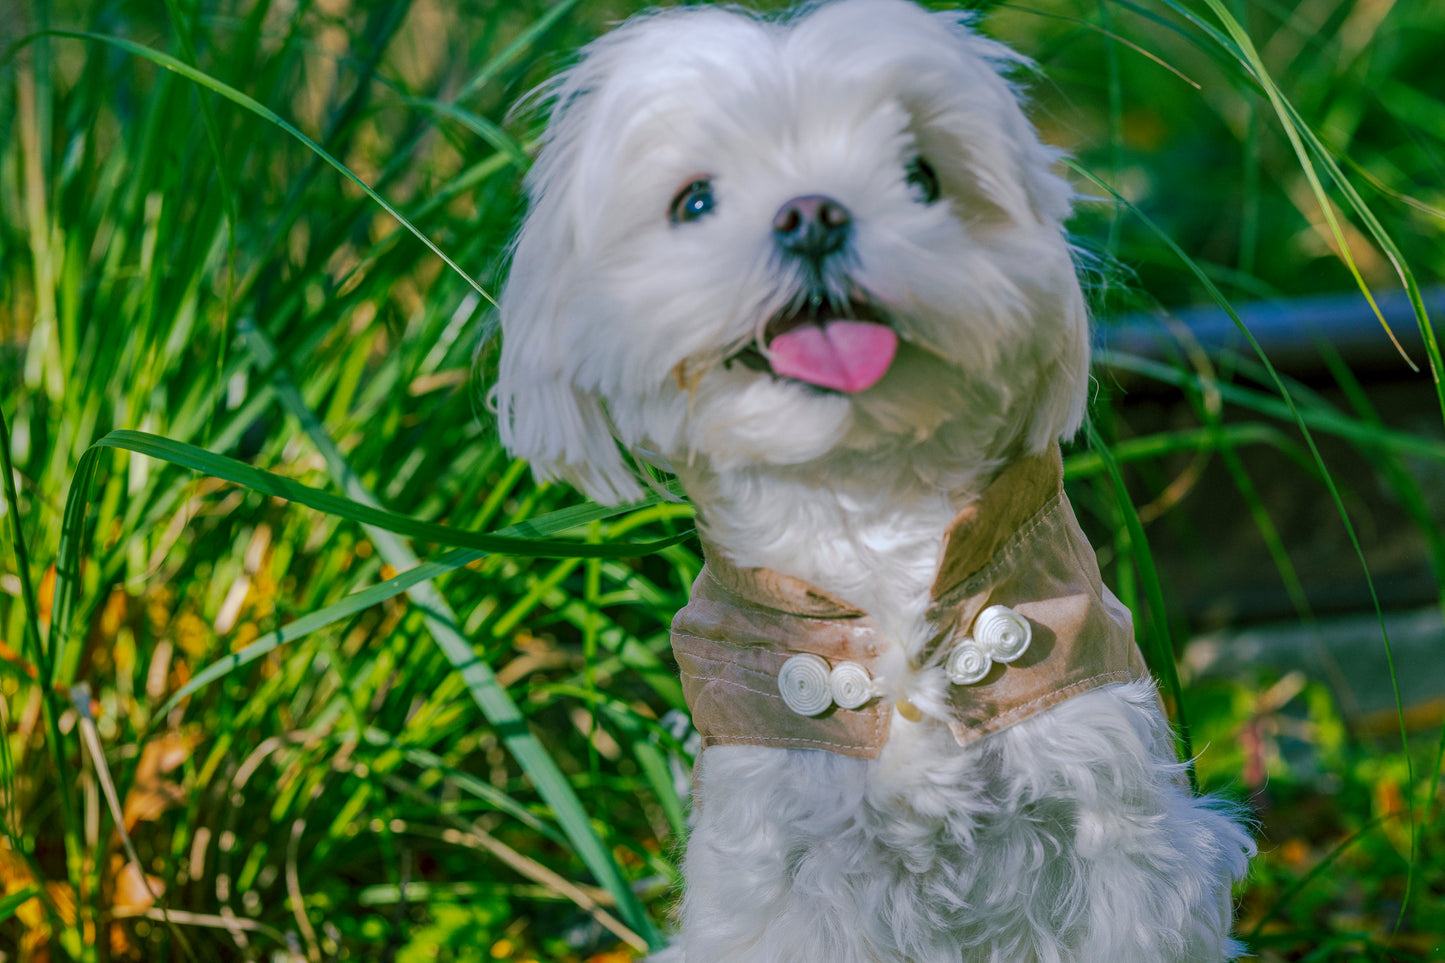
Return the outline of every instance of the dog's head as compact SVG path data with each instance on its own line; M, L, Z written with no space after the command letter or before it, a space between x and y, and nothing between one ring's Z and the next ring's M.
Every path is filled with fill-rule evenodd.
M835 0L776 23L733 10L692 7L636 17L597 41L549 88L552 116L527 185L531 201L500 302L503 345L494 399L504 443L545 477L564 477L601 501L620 501L641 491L625 452L643 450L723 471L750 464L830 464L937 448L974 458L1037 450L1078 427L1087 379L1087 319L1062 225L1072 195L997 69L1019 59L945 14L928 13L902 0Z

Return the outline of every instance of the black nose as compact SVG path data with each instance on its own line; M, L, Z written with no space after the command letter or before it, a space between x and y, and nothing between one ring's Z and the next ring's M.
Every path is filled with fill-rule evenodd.
M846 242L851 226L851 216L846 207L831 198L819 194L793 198L782 205L773 219L773 232L776 243L785 251L817 262L841 249Z

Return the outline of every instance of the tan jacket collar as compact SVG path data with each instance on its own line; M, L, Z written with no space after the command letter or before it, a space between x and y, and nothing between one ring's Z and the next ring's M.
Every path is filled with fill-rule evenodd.
M1004 607L1026 620L1033 633L1029 648L1016 661L995 663L978 682L947 686L949 725L959 744L967 744L1067 698L1101 685L1148 676L1133 638L1130 614L1101 584L1097 564L1062 489L1062 460L1057 449L1009 464L976 501L958 515L944 533L930 616L938 632L918 658L922 667L937 669L969 638L985 608ZM688 604L673 620L673 643L689 707L705 745L742 744L824 749L847 755L875 757L886 740L893 707L876 695L854 709L833 704L811 716L790 710L779 691L779 675L797 655L837 677L840 664L852 663L866 681L879 675L879 657L890 645L865 612L799 579L766 569L736 567L711 551Z
M1060 450L1055 446L1043 454L1016 460L1008 465L975 501L958 514L943 533L941 561L931 591L935 601L982 568L998 551L1052 495L1062 490L1063 471ZM718 582L744 599L786 614L816 618L849 618L865 616L864 611L798 578L764 568L740 568L704 544L707 565Z

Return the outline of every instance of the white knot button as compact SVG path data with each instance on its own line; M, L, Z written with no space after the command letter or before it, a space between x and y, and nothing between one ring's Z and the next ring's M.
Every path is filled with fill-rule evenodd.
M964 639L957 644L950 654L945 667L946 672L951 682L960 685L969 685L982 680L991 670L993 663L991 656L972 639Z
M839 706L845 709L857 709L867 703L874 695L872 681L867 669L855 662L845 661L834 667L829 675L829 686L833 700Z
M810 654L801 654L790 657L781 667L778 677L778 689L785 704L795 713L804 716L816 716L832 706L833 696L830 686L830 672L828 662L820 656Z
M1031 624L1008 606L994 605L986 608L977 616L973 625L972 636L979 646L997 662L1012 663L1026 652L1031 642Z

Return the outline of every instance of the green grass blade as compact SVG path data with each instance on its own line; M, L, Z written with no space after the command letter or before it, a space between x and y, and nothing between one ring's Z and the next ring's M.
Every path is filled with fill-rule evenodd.
M1229 383L1211 382L1207 388L1218 392L1224 401L1290 422L1297 416L1312 430L1344 439L1366 450L1388 450L1436 461L1445 461L1445 443L1428 436L1413 435L1398 430L1373 426L1322 408L1295 409L1275 395ZM1174 387L1202 390L1203 386L1198 375L1145 358L1111 351L1099 351L1095 353L1096 363L1126 371Z
M25 628L26 647L37 671L41 709L46 735L46 747L61 785L70 786L69 742L63 736L59 726L60 698L50 684L53 641L49 653L40 636L40 614L32 578L25 536L20 521L20 505L15 485L15 472L11 456L11 438L7 420L0 405L0 469L4 474L3 486L6 510L13 527L13 541L22 588ZM59 798L62 824L64 829L67 872L72 885L78 886L82 878L85 855L80 840L81 827L69 792L61 792ZM13 797L7 805L14 806Z
M304 133L270 109L243 92L161 51L122 38L82 31L50 30L43 35L83 40L111 45L174 72L219 95L278 127L299 141L361 190L419 240L483 298L492 304L497 304L489 292L398 210L344 164ZM42 34L35 34L19 42L16 47L31 42Z
M1407 292L1424 343L1436 389L1437 399L1445 418L1445 363L1417 282L1401 250L1340 169L1331 154L1273 80L1242 24L1217 0L1204 0L1226 29L1216 28L1174 0L1162 0L1163 5L1180 15L1203 36L1195 36L1170 25L1178 33L1222 63L1232 63L1243 71L1243 79L1269 100L1340 250L1340 255L1384 329L1408 364L1414 367L1382 315L1351 254L1327 194L1315 168L1316 159L1383 250ZM1127 0L1113 0L1159 23L1163 21ZM1209 37L1216 49L1210 49L1201 37ZM1231 60L1221 60L1220 51Z
M342 620L405 592L414 586L450 572L485 556L482 551L457 549L447 553L437 560L419 564L380 583L354 593L321 609L301 615L281 628L265 634L243 648L204 667L170 697L154 715L157 723L186 698L218 679L250 663L283 645L301 639L313 632Z
M1306 873L1294 882L1255 923L1249 932L1243 935L1245 940L1253 942L1262 932L1264 928L1286 905L1337 862L1345 853L1391 817L1388 812L1372 817L1367 823L1337 845L1321 859Z
M203 96L197 97L203 124L214 163L225 226L225 242L227 254L227 267L222 310L222 336L216 339L216 362L215 369L218 374L224 369L226 347L229 339L224 333L228 327L232 297L234 292L234 272L236 249L237 202L221 143L220 129L210 102ZM165 0L166 6L184 55L193 68L200 69L193 34L194 24L187 24L177 0Z
M1408 292L1428 355L1443 420L1445 416L1445 394L1440 351L1417 284L1399 248L1330 158L1323 145L1308 127L1274 82L1248 34L1220 0L1204 0L1230 35L1235 51L1271 104L1336 243L1339 254L1380 323L1402 356L1412 368L1416 367L1397 339L1375 301L1369 286L1361 274L1335 212L1333 204L1316 170L1315 156L1325 163L1333 182L1344 192L1351 207L1365 222L1378 243L1384 248L1393 267Z
M455 106L424 98L406 97L401 101L406 105L423 109L453 120L475 133L521 170L526 170L530 164L530 160L522 147L498 125L474 113Z
M469 97L491 81L526 50L538 41L543 35L576 7L581 0L561 0L547 9L545 13L529 25L473 77L463 88L456 99L460 101Z
M1443 418L1445 418L1445 365L1442 361L1441 349L1421 293L1418 282L1397 244L1346 177L1325 146L1309 127L1305 125L1292 104L1282 98L1282 102L1288 111L1302 139L1306 140L1324 167L1377 242L1385 251L1388 259L1407 292L1427 356Z
M587 557L628 558L649 555L686 540L693 534L689 531L651 541L598 543L468 532L411 518L350 498L326 492L220 454L144 432L122 429L110 432L95 443L92 450L118 449L156 458L348 520L434 544L528 557L553 558L578 558ZM655 495L629 507L641 507L658 499ZM83 504L78 515L83 518Z
M0 922L8 920L15 914L19 907L30 900L43 897L43 892L39 884L32 883L21 888L0 898Z
M1114 197L1116 201L1127 206L1190 270L1232 320L1266 370L1273 384L1305 442L1347 534L1361 570L1378 624L1390 678L1408 777L1409 793L1414 793L1413 763L1409 754L1408 728L1395 665L1394 655L1377 589L1357 533L1310 430L1286 385L1254 336L1222 293L1203 270L1178 245L1168 233L1162 230L1144 213L1120 195L1108 184L1076 164L1068 163L1069 167ZM1403 920L1413 886L1420 829L1412 800L1407 799L1411 826L1411 856L1399 919Z
M426 629L466 684L470 694L549 806L575 851L605 889L611 893L626 925L652 946L660 946L663 939L625 878L621 869L594 829L583 805L557 764L528 727L527 721L487 663L474 652L448 602L432 583L423 581L409 588L408 595L425 614ZM272 369L272 380L282 404L301 425L326 462L334 480L355 499L375 505L375 497L365 489L315 415L282 370L275 367L276 349L257 327L248 324L242 329L248 347L264 368ZM415 568L418 562L408 547L392 531L367 525L367 531L382 557L395 568Z
M680 798L674 786L673 778L662 752L654 743L639 739L633 745L633 752L644 775L652 787L654 795L663 810L674 837L680 840L686 837L686 826L685 799Z
M432 580L486 557L489 553L474 549L453 549L434 560L417 564L379 583L357 591L323 608L300 616L280 629L267 633L241 649L203 668L167 700L155 714L157 720L163 718L183 700L214 681L287 643L297 641L314 632L402 594L415 585ZM521 535L544 536L571 529L578 525L636 510L634 506L604 506L588 504L562 509L498 531L498 535L509 537Z
M1256 423L1238 423L1166 432L1119 441L1111 445L1107 455L1090 450L1071 453L1065 460L1065 473L1068 480L1080 480L1109 472L1106 460L1121 465L1136 461L1151 461L1174 454L1197 452L1202 448L1224 445L1236 446L1264 444L1279 448L1288 448L1290 443L1278 429L1268 425Z
M394 746L400 749L407 760L423 770L439 773L449 782L466 792L508 814L551 841L560 844L565 844L563 838L551 825L539 819L527 808L485 782L468 773L457 770L440 757L424 750L399 744L387 734L373 728L366 731L366 739L376 745Z
M1143 527L1108 445L1099 434L1092 420L1086 420L1085 429L1092 453L1098 457L1115 493L1115 499L1129 535L1130 552L1144 590L1149 612L1149 624L1144 649L1152 655L1151 668L1162 676L1166 688L1173 697L1183 758L1187 763L1191 784L1198 789L1193 759L1194 755L1182 685L1179 678L1162 590Z

